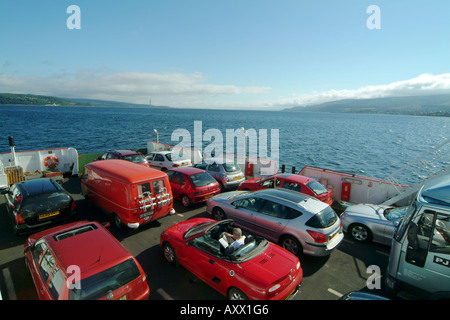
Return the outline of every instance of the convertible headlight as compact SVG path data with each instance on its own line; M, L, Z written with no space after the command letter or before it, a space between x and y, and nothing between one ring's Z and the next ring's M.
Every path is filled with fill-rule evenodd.
M300 266L300 260L296 265L296 270L299 270Z

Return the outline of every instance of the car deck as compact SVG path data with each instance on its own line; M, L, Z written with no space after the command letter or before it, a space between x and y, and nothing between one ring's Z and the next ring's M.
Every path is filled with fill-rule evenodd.
M362 291L380 295L384 293L384 278L389 257L390 248L381 244L371 243L367 244L354 242L347 234L338 248L333 251L330 256L320 258L307 256L299 257L303 271L303 282L299 293L295 296L293 300L334 300L351 291ZM127 229L119 230L112 224L107 228L138 260L147 276L148 284L150 288L149 300L225 300L226 298L204 283L182 267L176 268L168 265L163 256L159 243L160 235L165 229L174 224L195 217L209 217L204 204L194 205L187 210L176 200L174 206L176 214L167 216L143 226L136 230ZM23 250L23 245L28 236L15 236L6 208L4 197L0 196L0 283L1 299L6 300L34 300L38 298L32 279L25 265ZM90 211L85 205L85 201L81 193L80 181L78 177L64 178L62 185L73 197L77 203L79 213L77 219L104 222L113 222L111 218L97 210ZM380 271L381 279L376 279L376 272ZM375 285L375 289L369 290L367 282L371 287ZM382 289L376 289L379 283Z

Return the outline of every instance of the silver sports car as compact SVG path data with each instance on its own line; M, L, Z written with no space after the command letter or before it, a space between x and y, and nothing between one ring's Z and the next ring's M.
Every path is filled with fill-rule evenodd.
M404 216L408 209L408 207L395 207L367 204L359 204L348 207L340 217L344 232L349 232L354 239L361 242L367 242L372 241L382 243L390 246L395 229Z

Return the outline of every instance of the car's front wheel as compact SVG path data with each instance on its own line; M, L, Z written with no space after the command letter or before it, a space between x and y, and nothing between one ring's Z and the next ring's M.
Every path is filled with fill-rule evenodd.
M173 265L177 266L178 265L178 261L177 258L175 251L168 241L163 244L163 251L166 261Z

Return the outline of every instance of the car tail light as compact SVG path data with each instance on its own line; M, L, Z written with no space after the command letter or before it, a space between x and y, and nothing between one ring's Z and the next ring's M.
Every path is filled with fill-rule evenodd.
M172 167L179 167L179 164L173 164Z
M71 211L75 211L77 208L76 202L73 200L72 199L71 207Z
M17 204L19 204L20 203L22 199L22 195L19 195L16 200Z
M20 213L17 213L15 217L15 220L16 224L24 224L25 222L24 218L22 217Z
M316 243L325 243L327 242L326 235L322 233L315 231L310 230L306 230L309 235L313 238Z

